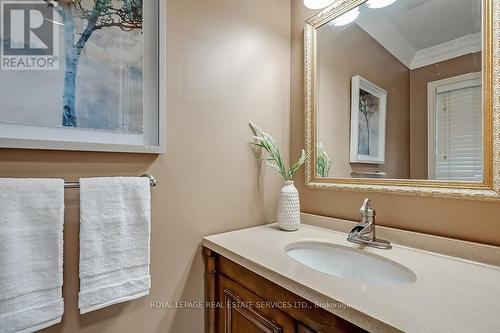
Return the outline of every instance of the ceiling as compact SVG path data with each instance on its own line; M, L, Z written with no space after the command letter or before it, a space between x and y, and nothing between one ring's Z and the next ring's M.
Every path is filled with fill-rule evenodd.
M387 7L377 10L381 18L384 18L390 22L416 50L420 50L467 35L480 32L481 28L481 12L479 0L400 0ZM366 10L364 14L368 15Z
M391 5L380 9L372 9L362 5L359 17L355 22L409 68L417 68L432 63L437 60L441 61L456 56L479 51L481 47L481 0L399 0Z

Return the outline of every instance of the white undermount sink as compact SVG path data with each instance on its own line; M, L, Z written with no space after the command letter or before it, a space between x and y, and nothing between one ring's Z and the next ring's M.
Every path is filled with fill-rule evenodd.
M416 276L411 270L400 264L380 256L360 250L334 244L319 242L298 242L287 245L285 249L288 255L297 261L309 267L324 273L362 283L387 284L410 284L416 282Z

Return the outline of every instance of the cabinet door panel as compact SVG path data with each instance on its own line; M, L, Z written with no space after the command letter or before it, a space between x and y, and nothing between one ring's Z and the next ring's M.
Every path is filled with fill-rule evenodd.
M224 290L225 297L226 329L227 333L282 333L282 327L276 323L262 315L249 305L247 301L243 300L229 289Z
M220 310L219 332L230 333L296 333L296 326L295 321L280 310L276 308L268 307L260 307L259 304L263 304L265 300L262 299L248 290L223 276L220 277L219 299L223 300L223 306Z

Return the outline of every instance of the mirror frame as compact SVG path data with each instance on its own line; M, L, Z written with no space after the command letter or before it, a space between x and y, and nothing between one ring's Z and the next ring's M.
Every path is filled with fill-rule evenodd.
M484 140L484 183L460 182L447 182L432 180L352 178L322 178L317 176L316 169L317 130L316 123L317 115L316 76L317 56L316 46L317 40L317 29L335 18L367 1L368 0L337 0L335 3L306 21L304 27L304 88L305 110L305 148L310 157L306 160L305 175L305 183L308 188L350 191L393 193L420 196L424 196L491 201L500 201L500 0L482 0L483 67L482 71L483 89Z

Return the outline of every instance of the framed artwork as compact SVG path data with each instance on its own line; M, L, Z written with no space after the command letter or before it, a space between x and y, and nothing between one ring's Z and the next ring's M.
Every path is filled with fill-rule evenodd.
M386 121L387 92L381 88L362 77L358 75L352 78L351 86L352 90L351 95L351 119L350 142L350 163L385 164L385 143Z
M166 11L165 0L0 0L0 148L15 148L161 153L165 151L165 93L165 73Z

